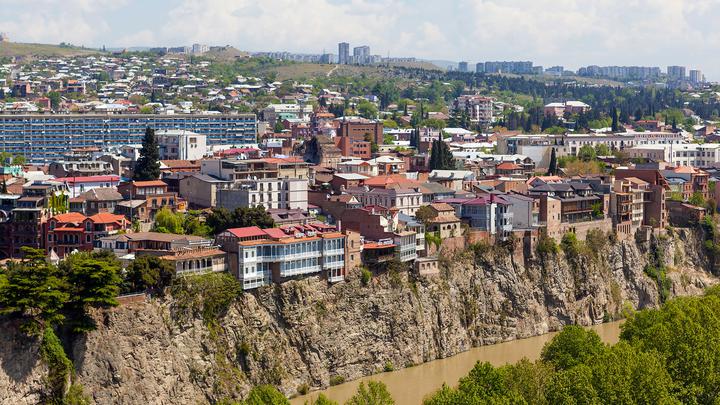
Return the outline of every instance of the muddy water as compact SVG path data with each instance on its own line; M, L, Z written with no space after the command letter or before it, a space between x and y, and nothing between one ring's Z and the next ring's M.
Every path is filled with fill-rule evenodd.
M386 384L397 405L414 405L421 404L424 397L440 388L443 383L453 386L474 367L477 361L486 361L496 366L517 362L523 358L534 360L538 359L544 345L553 338L556 333L550 333L544 335L492 345L475 348L449 358L433 361L416 366L395 371L370 376L318 391L291 400L291 405L301 405L322 393L327 397L341 404L352 396L361 382L370 380L381 381ZM597 332L604 342L614 344L619 340L621 321L589 327Z

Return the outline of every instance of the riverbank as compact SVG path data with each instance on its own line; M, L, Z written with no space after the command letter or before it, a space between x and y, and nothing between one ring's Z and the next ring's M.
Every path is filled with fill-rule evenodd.
M439 389L444 383L450 386L455 386L461 377L465 377L478 361L490 363L495 366L514 363L524 358L533 361L539 359L542 348L559 332L553 332L542 335L474 348L470 350L445 359L436 360L416 366L369 376L291 399L291 405L304 405L306 401L317 398L321 394L332 400L343 403L356 393L357 388L361 382L376 381L382 382L387 386L397 405L416 405L422 403L423 398ZM587 327L596 332L606 344L615 344L619 340L621 321L617 321Z

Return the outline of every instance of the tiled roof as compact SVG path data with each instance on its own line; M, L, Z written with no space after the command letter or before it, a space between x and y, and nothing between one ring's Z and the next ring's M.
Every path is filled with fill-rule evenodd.
M74 212L60 214L53 216L54 219L61 223L78 223L83 222L86 218L86 216L80 213Z
M226 230L238 238L243 238L257 236L263 236L267 234L263 230L256 226L250 226L252 227L234 228Z
M98 224L102 224L120 222L126 218L122 215L119 215L107 213L99 213L89 217L94 223Z

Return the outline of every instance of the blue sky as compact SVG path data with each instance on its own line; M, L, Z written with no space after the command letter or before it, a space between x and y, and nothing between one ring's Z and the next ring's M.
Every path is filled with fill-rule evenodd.
M413 0L34 0L0 0L0 31L7 32L13 41L51 43L68 42L90 46L134 46L183 45L198 42L214 45L232 45L243 50L284 50L309 53L336 52L337 42L348 41L352 46L370 44L373 53L436 59L479 61L492 60L529 60L545 66L559 64L571 68L592 64L665 66L675 64L702 69L710 79L720 76L720 66L716 50L720 45L720 30L713 28L720 15L720 0L457 0L453 1Z

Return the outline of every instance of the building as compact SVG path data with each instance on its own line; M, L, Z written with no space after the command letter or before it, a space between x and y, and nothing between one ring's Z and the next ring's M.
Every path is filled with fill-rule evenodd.
M179 195L186 200L190 207L199 208L208 208L217 206L216 198L218 189L231 183L230 181L219 179L212 176L200 173L196 173L189 176L182 178L179 183Z
M83 177L105 176L112 175L113 171L111 163L98 160L85 160L80 159L76 160L60 160L51 162L48 169L48 174L52 175L58 178Z
M77 197L88 191L100 188L116 188L120 182L120 177L116 175L103 175L99 176L90 176L68 177L55 178L53 181L62 183L67 185L71 198Z
M649 192L645 194L645 202L643 213L643 225L655 228L664 228L668 223L666 203L667 193L669 193L670 188L669 184L662 174L660 170L665 168L662 164L652 164L636 165L630 168L617 168L615 171L615 177L620 180L632 177L646 182Z
M160 160L200 160L208 153L207 148L207 137L190 131L182 130L160 130L155 133L157 142L159 146L160 156Z
M454 107L456 111L464 111L469 115L470 121L478 124L485 125L492 123L493 115L493 98L475 95L464 95L456 98L454 102Z
M474 198L454 198L442 200L442 202L451 206L455 209L456 216L460 218L472 228L482 231L501 239L506 238L512 230L513 220L513 214L509 207L510 203L500 196L493 194L488 194L483 196Z
M704 77L701 71L699 70L690 70L689 73L689 79L692 84L701 84L705 82Z
M263 206L266 210L273 209L299 209L307 212L308 204L308 183L307 179L287 178L265 178L261 179L248 179L220 185L216 193L216 206L233 210L239 207L252 207Z
M528 61L490 61L484 63L484 73L501 73L524 74L533 74L533 63Z
M683 66L668 66L667 69L667 74L668 78L676 80L684 80L686 77L686 68Z
M339 124L337 132L337 136L341 138L348 137L354 142L371 141L378 145L382 145L384 140L383 125L381 121L370 120L358 118L350 119L344 119L338 120Z
M313 108L311 105L293 104L270 104L263 109L262 113L263 119L273 126L278 122L285 120L298 120L304 122L310 122L311 115L313 114ZM252 143L256 143L254 139Z
M448 204L444 203L433 203L428 206L432 212L431 216L427 221L427 231L437 233L440 237L442 239L452 238L462 236L463 232L461 226L461 220L456 215L455 208Z
M370 46L360 46L353 48L353 62L357 64L369 64L371 60L370 57Z
M65 184L49 181L45 182L37 181L23 186L22 194L19 198L11 197L2 197L6 209L0 217L0 256L15 258L22 256L21 247L25 246L38 249L44 248L45 244L43 231L45 223L51 216L69 211L69 193Z
M334 230L325 228L319 229L311 225L302 226L288 226L281 228L261 229L257 227L236 228L227 230L217 236L215 241L233 256L230 260L231 271L240 281L245 291L273 283L279 283L296 276L319 275L331 282L343 281L345 274L345 235Z
M338 44L338 63L341 64L350 64L350 47L349 43L343 42L342 42Z
M95 250L106 250L111 251L120 257L124 257L147 254L161 256L177 251L187 251L199 248L210 248L213 244L212 240L197 236L189 235L181 235L152 232L139 232L135 233L127 233L114 235L98 238L95 242Z
M414 215L417 210L422 204L423 194L416 189L404 188L380 188L358 187L356 188L347 188L346 193L355 197L364 206L379 206L390 209L395 209L400 212L409 215Z
M84 210L81 212L87 215L92 215L100 213L115 213L116 205L123 200L122 195L118 192L116 188L98 187L100 188L93 188L79 195L77 198L81 200L84 204ZM71 197L70 201L71 205L73 201Z
M197 44L197 43L192 45L192 53L195 54L203 54L209 51L209 46L206 44Z
M201 173L212 176L219 179L230 181L258 179L275 179L280 178L309 179L309 165L305 162L297 158L290 158L239 159L206 159L201 162Z
M227 253L213 246L202 246L182 249L172 250L160 257L170 262L174 267L177 274L195 274L215 272L223 272L228 270Z
M35 114L31 115L0 115L0 149L11 153L24 155L29 162L38 163L60 160L69 149L81 147L96 147L103 148L128 144L140 144L148 126L156 130L183 130L190 131L206 136L208 145L225 144L245 144L257 142L257 122L254 114L174 114L170 115L138 114Z
M417 232L406 228L400 220L402 213L379 206L367 206L369 207L348 209L343 212L342 217L343 227L358 233L364 237L362 256L362 263L372 265L379 265L395 259L405 263L417 259Z
M134 201L141 200L145 202L145 210L127 214L132 219L138 218L144 220L154 218L155 213L163 208L167 208L174 211L180 209L182 206L178 198L177 193L169 192L167 183L160 180L153 180L149 181L133 181L122 183L118 186L118 190L125 199Z
M56 254L60 259L75 251L92 251L97 239L127 231L131 224L124 216L106 213L96 214L88 217L80 213L72 212L71 213L59 214L52 217L44 224L45 230L44 234L45 248L48 254Z
M647 201L645 195L651 193L648 182L634 177L629 177L621 179L615 179L612 185L612 192L610 196L610 214L617 234L634 235L643 223L644 217L644 207Z
M561 118L566 114L579 114L588 112L590 109L589 105L579 101L568 101L564 102L558 102L550 103L544 106L544 115L547 116L549 115Z
M468 62L464 61L462 61L458 63L458 71L463 73L468 72Z
M475 65L475 73L485 73L485 64L482 62L480 62Z

